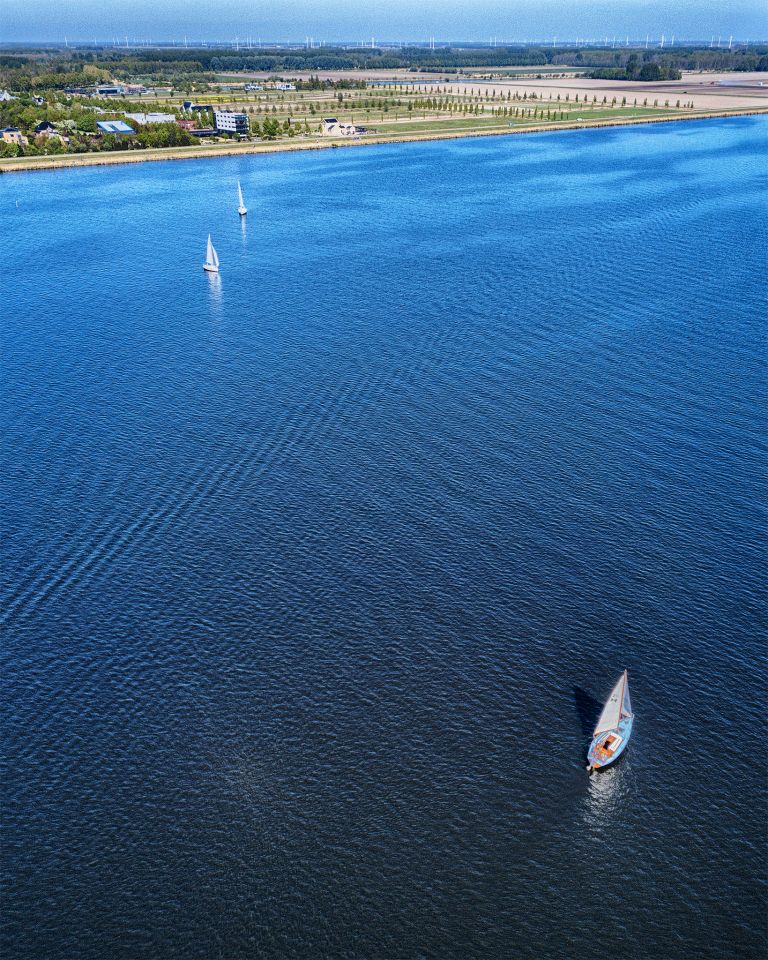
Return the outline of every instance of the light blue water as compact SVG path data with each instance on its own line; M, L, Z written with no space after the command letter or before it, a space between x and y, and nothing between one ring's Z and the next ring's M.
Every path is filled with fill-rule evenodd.
M754 958L766 953L765 545L765 372L766 120L752 118L599 131L0 176L3 251L3 537L4 955L15 958L298 957L391 958L588 957L603 949L630 958ZM601 702L626 666L637 720L627 757L602 777L585 777L585 751ZM222 258L218 283L200 270L209 230ZM242 226L235 212L239 177L251 212Z

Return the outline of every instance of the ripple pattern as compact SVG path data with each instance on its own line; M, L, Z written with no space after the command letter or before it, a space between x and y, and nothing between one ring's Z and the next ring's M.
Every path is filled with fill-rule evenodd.
M263 157L0 177L0 203L10 259L3 277L2 529L3 955L20 960L199 958L553 958L590 956L606 938L625 960L754 958L766 954L765 640L766 498L766 120L742 119ZM637 717L631 748L615 770L587 780L583 755L602 700L623 668L629 668ZM210 286L199 267L209 229L222 259L221 283ZM251 212L241 226L232 202L239 178Z

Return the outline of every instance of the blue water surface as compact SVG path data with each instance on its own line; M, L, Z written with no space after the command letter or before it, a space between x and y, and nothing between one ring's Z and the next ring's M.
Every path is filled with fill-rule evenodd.
M631 958L755 958L766 954L766 545L766 297L768 121L744 119L0 176L3 488L3 956L20 960L199 958L565 958L610 955ZM627 667L636 716L632 743L619 766L588 779L584 755L601 703ZM222 260L218 280L201 270L209 230ZM241 224L235 209L238 177L251 212Z

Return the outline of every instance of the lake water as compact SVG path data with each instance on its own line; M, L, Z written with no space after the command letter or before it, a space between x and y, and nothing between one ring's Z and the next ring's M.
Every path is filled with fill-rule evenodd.
M185 958L567 958L611 953L624 958L756 958L766 951L765 597L767 121L750 118L618 129L0 176L2 232L4 638L2 650L4 954L17 960ZM626 666L637 720L627 757L604 775L587 778L584 753L602 701ZM218 282L200 270L210 230L222 261ZM238 177L251 210L241 225L235 210Z

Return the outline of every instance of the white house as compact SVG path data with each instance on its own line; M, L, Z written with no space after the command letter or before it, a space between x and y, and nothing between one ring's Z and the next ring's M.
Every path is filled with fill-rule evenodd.
M125 116L134 120L141 125L155 123L175 123L176 119L175 115L167 113L153 112L148 113L126 113Z
M337 118L324 118L322 121L322 134L332 136L343 136L347 137L354 136L358 136L365 132L366 128L357 126L352 123L339 121Z

